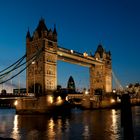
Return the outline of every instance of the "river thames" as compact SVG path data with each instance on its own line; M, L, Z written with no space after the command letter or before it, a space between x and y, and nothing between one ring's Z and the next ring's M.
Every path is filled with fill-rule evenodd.
M74 109L70 112L72 113L67 116L65 115L55 116L55 117L44 115L16 115L14 109L0 109L0 137L6 138L8 137L13 138L17 140L123 140L123 129L121 126L121 112L122 111L113 109L95 110L89 110L81 111L83 110ZM140 107L136 106L132 108L132 115L133 123L134 139L136 140L140 140Z

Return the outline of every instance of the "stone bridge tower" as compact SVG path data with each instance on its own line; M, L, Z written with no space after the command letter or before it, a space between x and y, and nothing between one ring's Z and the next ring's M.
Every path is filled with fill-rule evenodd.
M104 48L103 49L102 45L98 45L97 49L94 56L96 60L101 60L103 63L103 65L95 65L90 67L90 84L91 94L92 94L97 91L98 93L100 89L101 90L103 90L101 91L107 93L112 92L112 72L111 55L110 51L108 52L106 52Z
M43 50L41 52L37 57L27 69L26 72L26 81L27 93L34 93L37 95L43 95L48 93L51 91L55 90L57 86L57 43L57 34L55 26L53 30L53 32L50 28L49 31L47 27L46 27L44 19L40 19L39 23L32 36L30 34L29 29L26 36L26 47L27 57L27 61L35 54L41 50Z

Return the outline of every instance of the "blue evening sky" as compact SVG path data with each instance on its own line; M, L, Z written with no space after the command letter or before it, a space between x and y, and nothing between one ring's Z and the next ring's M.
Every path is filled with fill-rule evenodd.
M26 34L29 26L30 33L33 33L38 24L38 23L42 16L45 20L47 27L53 29L55 23L57 28L58 38L58 45L62 46L66 48L75 50L79 52L90 52L94 53L96 51L97 45L101 43L107 51L110 50L112 54L112 68L120 82L125 86L126 84L130 83L140 82L140 64L139 60L140 48L140 0L0 0L0 5L0 70L8 66L19 58L24 55L25 51L26 39ZM62 62L58 62L58 83L65 87L68 79L70 75L72 75L76 83L77 88L88 88L89 84L89 69L84 67ZM25 76L21 76L23 86L25 84L24 77Z

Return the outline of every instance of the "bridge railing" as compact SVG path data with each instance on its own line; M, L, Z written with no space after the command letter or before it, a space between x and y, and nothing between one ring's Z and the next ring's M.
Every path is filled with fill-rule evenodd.
M34 93L27 93L29 94L25 93L15 93L17 94L9 93L5 93L7 94L0 93L0 98L3 97L34 97Z

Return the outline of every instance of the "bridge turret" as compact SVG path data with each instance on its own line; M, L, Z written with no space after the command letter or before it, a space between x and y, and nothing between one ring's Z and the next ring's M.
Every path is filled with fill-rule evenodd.
M42 31L43 32L47 31L48 33L48 28L46 26L44 18L43 20L42 18L39 22L39 23L35 31L38 33L39 37L43 36L42 35Z
M91 90L94 86L94 92L97 89L102 89L103 92L112 92L112 75L111 73L112 69L111 64L112 66L111 61L111 55L110 51L107 52L103 47L101 44L99 45L98 46L94 56L97 61L98 61L98 60L103 62L103 65L95 65L94 68L91 68L91 77L95 78L94 79L93 81L91 78L92 83L91 84Z
M57 35L56 28L55 26L53 32L52 29L48 29L45 23L45 20L43 19L42 18L39 22L39 23L36 29L33 34L33 39L35 40L37 38L45 38L56 42L57 40Z
M33 55L38 53L41 48L43 52L38 56L37 56L36 60L34 60L33 64L30 65L27 70L27 79L26 77L27 92L31 92L37 94L45 94L49 91L55 90L57 87L57 73L56 69L57 63L57 34L55 30L53 32L50 28L49 31L46 25L44 19L41 19L39 22L37 27L34 32L32 36L28 33L27 32L26 41L27 59L27 60L31 58Z
M95 53L95 59L97 55L98 57L96 58L100 59L103 59L105 52L105 51L101 44L99 44Z

